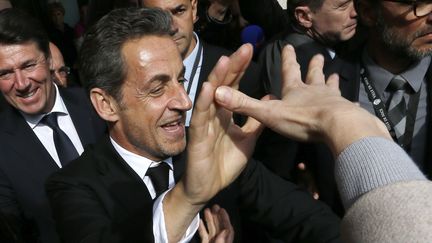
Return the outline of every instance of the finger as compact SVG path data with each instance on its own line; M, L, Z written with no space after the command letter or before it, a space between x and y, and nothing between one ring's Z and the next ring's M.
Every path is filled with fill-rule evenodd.
M313 198L316 200L320 199L319 198L319 194L316 192L313 193Z
M197 100L193 113L191 120L191 124L189 130L190 134L198 134L198 137L204 137L208 135L209 127L209 122L214 115L214 107L212 110L211 107L213 105L214 93L215 88L211 84L204 82ZM190 137L195 137L194 135Z
M282 98L289 88L294 87L298 87L298 86L303 84L301 77L300 65L297 63L296 58L296 54L294 49L291 45L287 45L283 48L282 53L282 84L283 82L282 89Z
M200 219L198 231L201 239L201 243L208 243L209 241L209 236L206 228L202 219Z
M214 243L229 243L233 241L227 241L228 234L226 230L222 230L216 237L214 240Z
M214 204L212 207L212 211L214 214L218 213L221 208L220 207L218 204Z
M234 230L232 224L231 224L229 216L225 209L221 208L219 215L220 215L221 221L222 226L223 224L223 228L227 233L227 237L226 235L227 241L225 242L232 242L234 238Z
M306 170L306 166L305 163L301 162L297 165L297 166L299 170L303 171Z
M310 60L307 74L305 82L306 84L313 85L318 84L316 85L321 85L325 83L325 78L323 72L324 61L324 57L323 56L319 54L320 55L316 55Z
M205 209L204 213L207 226L209 237L210 239L214 237L217 233L216 227L213 215L210 210L211 209Z
M229 57L230 61L229 70L223 84L229 86L233 88L238 89L239 83L252 58L253 54L253 48L251 44L244 44L235 52Z
M231 88L225 86L221 86L216 89L216 93L215 98L216 102L223 107L231 111L245 115L251 117L253 117L262 122L266 120L266 115L268 111L269 106L263 103L266 101L260 101L252 98L238 91ZM250 128L253 129L253 123Z
M212 84L216 87L223 85L225 79L229 71L230 67L229 68L230 62L231 62L229 57L225 56L221 56L216 64L210 73L208 77L208 82Z
M335 89L339 89L339 75L336 73L332 74L328 77L326 84L329 87Z

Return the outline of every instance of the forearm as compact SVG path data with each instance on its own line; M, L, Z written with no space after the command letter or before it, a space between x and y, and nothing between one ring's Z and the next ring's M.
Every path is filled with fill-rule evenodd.
M347 210L355 200L365 193L379 187L400 181L417 180L425 180L425 177L404 150L390 140L378 137L366 137L348 146L339 156L336 161L335 168L335 175L341 198Z
M196 204L190 201L186 195L183 183L179 182L173 189L166 194L163 203L163 208L166 228L168 240L170 242L176 242L180 241L188 228L191 224L194 218L198 215L200 211L204 206L204 204Z

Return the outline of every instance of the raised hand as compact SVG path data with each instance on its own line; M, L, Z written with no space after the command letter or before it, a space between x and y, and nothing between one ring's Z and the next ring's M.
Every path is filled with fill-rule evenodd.
M222 57L218 62L208 77L208 82L204 83L195 105L189 130L189 137L187 147L187 158L186 169L183 177L169 193L164 197L164 212L169 241L174 242L178 241L197 214L212 197L235 180L244 168L248 159L253 152L256 140L262 129L262 125L254 119L249 119L242 128L235 125L232 118L232 113L216 104L214 100L216 88L222 85L237 89L240 80L252 57L252 46L247 44L241 47L229 57Z
M300 68L296 60L295 52L292 46L287 46L283 49L282 58L282 75L284 83L282 89L282 100L275 100L259 101L227 87L221 87L217 89L216 98L217 102L226 108L255 118L275 131L294 139L304 141L325 141L330 147L335 155L339 154L345 147L354 141L366 136L383 136L389 138L388 133L384 126L377 118L341 96L338 87L338 75L331 75L326 82L322 71L324 60L322 56L316 56L311 60L305 82L301 80ZM356 125L353 130L353 122Z

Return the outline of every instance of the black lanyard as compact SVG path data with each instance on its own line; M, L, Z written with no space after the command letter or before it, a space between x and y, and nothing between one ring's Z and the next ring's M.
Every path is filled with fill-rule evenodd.
M415 122L421 89L417 92L410 94L409 98L407 114L406 119L405 132L403 137L403 141L398 141L395 135L393 127L395 127L388 118L387 110L384 103L373 84L367 76L366 70L363 66L360 71L360 76L361 80L365 87L365 90L368 96L369 100L372 104L376 115L386 126L395 141L408 152L410 149L413 136Z
M198 51L194 61L193 68L191 74L189 78L189 84L187 88L187 93L189 96L191 88L193 85L194 77L195 77L198 66L201 60L201 55L203 47L202 46L201 41L198 46Z

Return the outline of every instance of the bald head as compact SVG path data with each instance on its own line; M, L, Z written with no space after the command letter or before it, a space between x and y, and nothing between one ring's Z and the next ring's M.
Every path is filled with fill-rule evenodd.
M49 46L51 55L51 70L53 71L52 76L54 82L58 85L65 87L67 86L67 72L65 72L65 65L64 60L62 54L58 48L57 46L50 42Z

